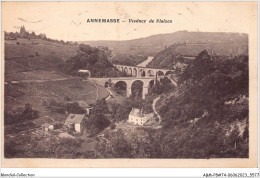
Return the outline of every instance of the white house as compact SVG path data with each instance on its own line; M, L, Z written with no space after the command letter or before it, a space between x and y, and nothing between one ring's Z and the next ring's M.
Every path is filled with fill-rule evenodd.
M144 114L143 114L141 109L133 108L132 109L129 115L128 122L131 123L138 125L143 125L147 122L148 118L147 116L146 118Z
M67 118L64 125L70 128L71 129L76 130L74 131L79 132L81 133L83 131L84 127L84 123L86 120L86 116L83 114L70 114Z

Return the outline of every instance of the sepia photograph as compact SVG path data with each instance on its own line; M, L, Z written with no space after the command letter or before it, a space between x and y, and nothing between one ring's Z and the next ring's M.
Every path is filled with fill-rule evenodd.
M57 2L2 2L2 101L2 166L7 167L199 167L257 167L258 150L257 105L257 64L257 19L258 11L256 2L101 2Z

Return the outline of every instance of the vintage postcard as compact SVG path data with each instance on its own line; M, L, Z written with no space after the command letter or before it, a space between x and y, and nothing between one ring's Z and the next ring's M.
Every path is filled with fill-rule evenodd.
M258 87L257 74L258 68L257 47L258 41L257 34L258 2L197 2L32 2L2 2L2 42L2 121L1 125L2 139L2 167L7 168L27 167L31 168L50 167L127 167L143 168L170 167L189 168L200 167L204 168L215 167L230 168L234 167L245 168L257 168L258 148L257 109Z

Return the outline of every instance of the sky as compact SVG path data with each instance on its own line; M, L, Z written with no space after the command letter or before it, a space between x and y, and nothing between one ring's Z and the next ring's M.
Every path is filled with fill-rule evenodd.
M140 38L158 34L171 33L182 30L192 31L213 32L229 32L250 33L250 23L257 18L257 5L253 2L2 2L2 31L12 32L19 31L20 26L24 25L27 31L32 32L33 30L36 34L45 33L48 38L69 41L109 40L126 40ZM101 23L87 23L87 19L93 18L117 18L121 20L125 20L128 22L122 23L109 24ZM129 19L141 19L149 21L151 19L165 19L172 20L172 23L128 23Z

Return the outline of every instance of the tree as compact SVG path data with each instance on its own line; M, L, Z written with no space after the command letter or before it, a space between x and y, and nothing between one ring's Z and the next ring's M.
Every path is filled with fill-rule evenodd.
M125 120L128 119L128 116L132 108L132 105L130 100L125 100L117 109L115 118L116 118L117 121Z
M105 99L104 98L100 100L97 100L94 106L91 110L91 114L97 115L98 114L107 114L109 111L108 106Z
M66 110L68 113L79 114L85 114L86 112L86 110L78 105L80 104L76 102L73 103L70 103L66 104Z
M79 44L79 49L76 55L70 58L64 62L63 68L64 72L68 74L75 75L77 74L78 70L82 69L86 69L90 71L92 76L95 77L103 77L107 76L110 77L117 76L117 70L108 60L108 55L107 51L94 47L90 47L89 45Z
M110 158L130 158L132 157L131 152L131 146L127 141L124 136L124 134L122 130L118 130L108 137L107 140L110 142L106 143L101 143L96 146L96 150L103 156L101 157Z
M185 70L181 77L181 80L182 82L188 79L199 80L200 80L204 77L210 73L214 70L213 61L212 62L211 57L208 53L207 50L203 50L203 51L199 53L199 54L194 60Z
M26 104L25 105L23 112L20 117L21 117L22 120L27 119L31 120L35 119L39 117L39 112L32 109L32 105L28 103Z
M239 140L240 140L239 133L239 129L237 125L236 124L232 132L230 133L228 141L231 146L235 149L237 149L237 145Z
M248 140L249 134L248 126L247 124L243 134L243 139Z
M96 135L104 129L110 125L110 121L102 114L97 114L95 115L94 114L90 115L90 116L85 123L85 127L87 128L87 132L88 132L90 136L94 136Z
M156 84L155 83L149 91L149 93L153 93L158 95L164 93L170 92L171 91L175 89L173 88L175 88L171 82L171 80L169 78L165 77L163 78L161 78L160 81L157 81Z

